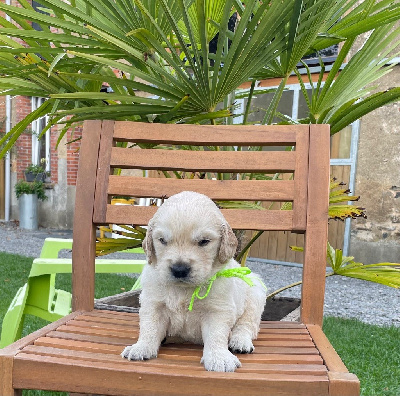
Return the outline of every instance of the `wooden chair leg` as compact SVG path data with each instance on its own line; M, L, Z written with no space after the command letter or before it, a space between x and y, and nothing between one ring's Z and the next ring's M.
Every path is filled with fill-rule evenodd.
M2 355L4 356L0 356L0 394L3 396L22 396L22 390L13 389L12 380L12 374L13 356Z
M330 383L329 388L329 396L358 396L360 393L360 384L359 380L356 375L346 372L330 372L328 373Z

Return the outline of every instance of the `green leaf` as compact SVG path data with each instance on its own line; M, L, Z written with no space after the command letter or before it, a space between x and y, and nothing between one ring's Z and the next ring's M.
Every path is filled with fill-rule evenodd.
M332 115L328 121L331 125L331 134L336 133L360 118L376 109L388 104L398 101L400 97L400 87L389 88L387 91L376 93L368 97L346 109L346 111L338 111Z
M396 288L400 288L400 263L382 263L365 265L361 263L356 263L352 262L353 265L345 266L336 271L336 274L349 277L373 282L382 284L391 287Z
M69 99L67 100L83 99L102 100L112 102L121 101L134 103L138 103L153 104L158 106L173 107L175 102L157 99L128 95L100 92L72 92L74 93L52 94L49 96L55 99Z
M304 252L304 247L293 246L289 246L292 251L303 252Z
M347 218L366 217L365 213L363 208L357 207L353 205L330 205L329 208L329 218L337 220L337 219L341 220L345 220Z
M46 115L52 103L51 100L46 101L17 124L7 133L0 139L0 158L4 156L11 148L19 137L32 122Z
M220 207L224 209L242 209L261 210L267 210L259 203L257 203L245 201L216 201L216 204Z
M141 247L143 241L142 239L122 238L115 239L111 238L98 238L98 242L96 244L96 256L100 256L124 250L136 248Z
M354 205L338 205L336 204L351 201L357 201L360 197L350 195L350 191L341 187L345 185L345 183L339 182L334 178L330 182L329 206L328 211L329 218L337 220L337 219L344 220L347 218L366 217L365 209Z

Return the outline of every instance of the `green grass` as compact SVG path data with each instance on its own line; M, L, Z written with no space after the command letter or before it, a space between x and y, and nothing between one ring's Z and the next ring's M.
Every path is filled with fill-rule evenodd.
M400 396L400 328L392 326L383 327L368 325L357 320L336 318L329 317L324 319L323 329L328 338L346 365L349 371L357 375L360 380L361 386L361 394L365 396Z
M324 331L350 371L358 376L361 382L361 395L366 396L400 396L400 328L392 327L383 327L368 325L356 320L352 320L328 317L324 321ZM33 258L24 257L0 252L0 324L12 299L19 287L26 283ZM113 274L96 274L96 298L112 295L130 289L134 283L134 279ZM24 336L48 323L38 318L28 316L25 321ZM56 287L66 290L71 290L71 274L59 274L56 279ZM66 395L65 393L36 391L24 391L23 396L57 396Z
M23 286L27 281L33 258L0 252L0 325L8 307L19 287ZM115 294L120 293L126 290L130 290L136 280L126 276L122 276L114 274L96 274L95 298L99 298ZM49 322L33 316L27 315L24 323L23 336L27 335L49 323ZM71 291L71 274L59 274L56 278L56 288ZM38 391L24 391L22 396L56 396L67 395L66 393Z

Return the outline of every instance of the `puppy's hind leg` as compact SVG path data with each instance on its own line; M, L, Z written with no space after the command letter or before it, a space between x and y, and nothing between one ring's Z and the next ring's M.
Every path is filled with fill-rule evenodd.
M259 330L260 322L265 303L266 293L262 287L257 284L249 289L247 294L245 310L232 329L228 346L231 351L235 353L252 353L254 350L252 340L256 338Z

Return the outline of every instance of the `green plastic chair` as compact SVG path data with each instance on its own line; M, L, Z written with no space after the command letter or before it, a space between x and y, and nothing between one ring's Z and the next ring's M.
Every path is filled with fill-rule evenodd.
M72 239L46 238L39 258L34 259L27 283L19 289L11 303L3 320L0 342L0 349L21 338L25 315L28 314L36 316L51 322L55 321L71 312L71 304L72 296L69 292L55 288L56 273L72 273L72 259L58 259L59 250L72 249ZM114 259L95 259L95 273L141 273L146 260ZM141 248L129 249L129 253L144 253ZM140 276L131 289L135 290L140 288Z

